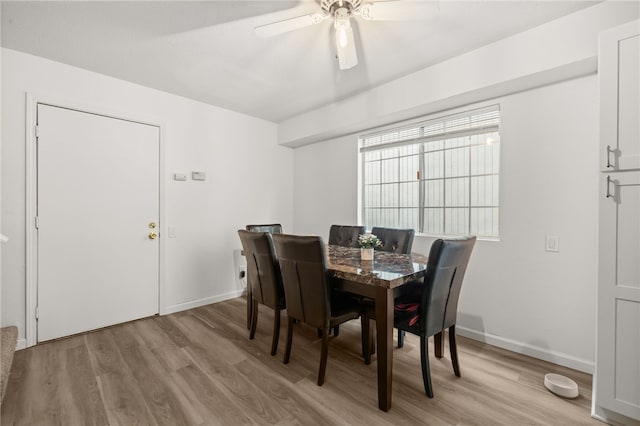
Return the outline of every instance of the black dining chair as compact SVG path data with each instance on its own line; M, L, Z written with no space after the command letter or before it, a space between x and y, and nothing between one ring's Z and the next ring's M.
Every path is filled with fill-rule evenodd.
M398 253L407 254L411 253L415 233L415 229L402 229L378 227L373 227L371 233L377 236L382 242L382 246L376 248L376 250Z
M331 225L329 235L329 245L337 245L346 247L357 248L359 247L358 237L366 232L365 226L337 225Z
M268 232L272 234L282 233L282 224L249 224L251 225L246 225L245 230L253 232ZM251 325L251 317L253 310L251 291L251 285L249 281L249 277L247 277L247 329L250 329Z
M329 244L353 248L358 248L359 244L358 237L366 232L366 226L344 225L331 225L329 235ZM339 335L339 326L337 326L332 329L335 336Z
M457 318L457 307L462 284L469 260L477 237L465 237L453 239L438 239L431 245L425 276L423 282L410 283L400 287L401 291L394 303L394 328L420 336L420 353L423 379L426 395L432 399L433 393L429 364L428 337L434 336L436 357L442 358L443 332L448 329L449 342L452 366L456 376L461 377L458 359L455 335L455 326ZM363 332L363 338L369 337Z
M415 233L415 229L403 229L379 227L373 227L371 231L372 234L377 236L382 242L382 246L375 248L376 250L403 254L411 254ZM403 347L404 341L404 331L398 331L398 348ZM369 329L369 327L365 323L365 318L361 317L362 328ZM371 304L371 301L364 301L362 302ZM372 343L373 351L375 350L375 345ZM373 327L373 321L371 321L370 327ZM370 359L363 353L365 356L365 360Z
M259 303L274 309L274 316L273 333L271 349L271 355L275 355L277 351L281 318L281 310L286 308L283 284L278 261L276 257L271 234L267 232L254 232L242 230L238 230L247 262L248 283L251 287L251 303L252 309L250 331L250 339L254 339L257 326Z
M290 362L294 326L296 322L304 323L322 331L322 340L320 364L317 382L318 386L323 386L328 354L328 336L331 328L360 316L358 304L351 298L343 298L333 297L328 281L324 243L320 236L300 236L279 234L273 236L275 246L279 261L287 304L288 325L286 350L284 360L285 365Z

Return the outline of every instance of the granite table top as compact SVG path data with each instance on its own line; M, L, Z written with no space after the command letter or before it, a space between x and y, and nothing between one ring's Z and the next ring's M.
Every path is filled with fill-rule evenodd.
M333 245L328 245L326 249L328 274L332 277L365 284L390 288L394 288L411 281L422 280L427 266L427 258L423 255L415 253L411 255L386 252L376 250L372 261L360 260L360 248L352 248Z

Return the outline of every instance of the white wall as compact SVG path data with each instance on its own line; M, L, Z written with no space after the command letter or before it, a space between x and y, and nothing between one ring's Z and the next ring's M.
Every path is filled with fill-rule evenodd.
M358 191L357 181L358 177L358 149L356 136L347 136L295 149L294 174L294 228L297 233L304 234L318 234L327 240L330 224L355 224L358 219L357 203Z
M520 352L586 371L593 371L595 340L595 307L597 243L598 152L597 77L592 75L492 100L501 104L501 150L500 241L479 241L472 257L459 305L459 333ZM294 222L295 232L317 233L326 238L331 223L357 223L357 135L351 135L295 149ZM556 253L544 252L546 234L558 235L560 251ZM413 251L427 254L432 238L417 236Z
M62 101L71 106L86 106L98 111L162 124L165 153L165 216L160 230L166 235L167 226L176 227L177 239L161 238L165 249L164 270L164 303L160 311L172 312L238 295L241 291L234 264L238 262L240 245L236 230L248 223L265 222L281 222L286 229L292 228L293 156L291 149L278 146L276 124L33 56L2 48L2 231L11 238L2 250L2 325L17 325L22 339L25 332L25 93ZM176 182L171 179L173 172L206 171L206 182Z

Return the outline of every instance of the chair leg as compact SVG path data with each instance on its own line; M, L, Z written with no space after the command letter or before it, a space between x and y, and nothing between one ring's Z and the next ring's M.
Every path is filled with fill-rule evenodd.
M435 356L438 358L442 358L443 354L442 348L444 339L444 335L443 332L441 332L434 335L434 341L435 349L434 347Z
M317 330L317 334L318 338L322 338L323 336L323 330L319 328Z
M370 354L374 355L376 352L376 334L377 332L375 320L371 319L369 319L369 344Z
M362 353L364 360L365 364L368 365L371 363L371 342L372 334L370 330L370 321L365 317L361 315L361 333Z
M258 304L254 299L252 302L252 312L251 319L250 334L249 338L252 340L255 336L257 326L258 314Z
M276 354L278 345L281 317L281 313L279 309L275 309L274 314L274 325L272 343L271 350L271 354L272 356Z
M292 317L288 317L288 321L287 340L284 359L284 364L288 364L290 359L291 349L292 345L293 329L295 321Z
M423 381L426 394L429 398L433 398L432 382L431 380L429 362L428 343L428 339L425 335L420 337L421 343L421 350L420 352L422 369Z
M398 341L397 347L401 349L404 345L405 332L404 330L400 330L398 329L397 341Z
M449 328L449 342L451 358L452 363L455 375L458 377L461 377L457 353L457 349L455 333L455 324Z
M339 325L338 325L333 328L333 334L336 338L339 334Z
M326 369L328 353L328 335L329 329L324 329L323 332L321 352L321 356L318 376L318 380L317 382L318 386L323 386Z
M252 294L251 292L249 284L247 287L247 329L251 329L253 307L253 304Z

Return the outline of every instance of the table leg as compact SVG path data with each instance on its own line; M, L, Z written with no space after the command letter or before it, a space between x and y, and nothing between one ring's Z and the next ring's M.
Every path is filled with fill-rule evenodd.
M379 408L386 412L391 408L392 394L393 339L394 299L392 290L381 287L376 288L376 297L375 310L378 348L377 363L378 385L378 394Z

